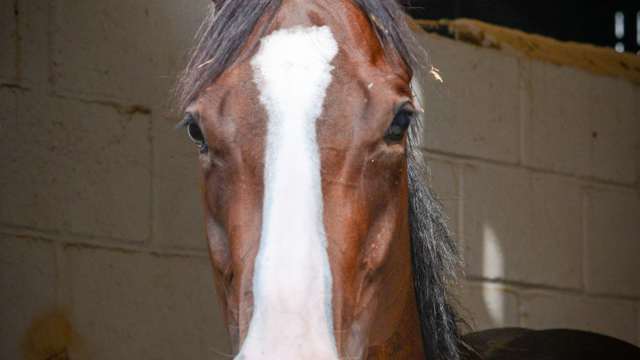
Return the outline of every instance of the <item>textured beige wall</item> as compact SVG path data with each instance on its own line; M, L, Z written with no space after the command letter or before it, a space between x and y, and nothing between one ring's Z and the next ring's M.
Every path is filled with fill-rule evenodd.
M433 182L451 216L451 225L462 245L466 263L466 281L461 293L463 303L477 329L497 326L564 327L597 331L639 344L640 276L640 88L623 79L598 76L574 69L535 61L430 35L421 35L421 40L430 51L432 61L441 71L444 83L427 78L425 104L429 121L426 131L426 149L431 159Z
M0 319L11 326L0 326L0 359L22 359L24 350L35 360L66 349L79 359L223 359L228 350L216 303L202 229L194 148L172 128L177 119L168 110L168 95L181 60L207 4L157 0L52 1L0 0L0 229ZM461 292L462 301L479 328L506 325L541 327L562 326L592 329L639 343L640 282L637 277L640 248L640 214L639 185L640 90L624 80L595 76L575 70L514 57L432 36L423 39L446 82L428 82L425 102L430 122L426 131L433 181L450 213L451 225L465 249L467 279Z

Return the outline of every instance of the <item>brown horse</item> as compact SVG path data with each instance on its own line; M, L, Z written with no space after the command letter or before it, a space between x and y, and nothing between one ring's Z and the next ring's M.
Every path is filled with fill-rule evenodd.
M220 0L199 31L198 41L179 85L181 109L186 114L182 124L198 148L203 180L206 228L218 292L237 359L331 359L354 358L405 359L460 359L457 319L446 290L455 277L458 260L454 243L449 237L439 206L424 182L422 160L416 144L420 133L419 108L411 84L421 69L417 60L421 57L400 7L393 0Z

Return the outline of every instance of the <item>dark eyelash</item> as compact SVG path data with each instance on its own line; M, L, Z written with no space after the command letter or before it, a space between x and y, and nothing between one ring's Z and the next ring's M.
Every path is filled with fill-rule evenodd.
M192 124L198 125L194 115L192 114L186 114L184 118L175 125L175 129L179 130L187 127Z

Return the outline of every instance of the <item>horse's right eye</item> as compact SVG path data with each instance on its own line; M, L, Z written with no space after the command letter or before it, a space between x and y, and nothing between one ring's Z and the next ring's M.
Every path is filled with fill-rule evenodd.
M180 126L186 128L187 134L193 143L197 145L201 153L205 153L208 149L208 146L205 139L204 134L198 124L193 115L189 114L185 118L181 123Z
M205 141L204 136L199 126L195 123L191 123L187 125L187 133L189 137L195 144L200 145L204 144Z

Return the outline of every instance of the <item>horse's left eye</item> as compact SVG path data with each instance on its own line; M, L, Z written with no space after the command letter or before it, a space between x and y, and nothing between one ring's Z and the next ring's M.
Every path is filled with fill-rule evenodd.
M414 111L407 109L400 109L396 114L391 124L386 131L384 138L386 142L391 143L397 143L402 141L415 115Z

